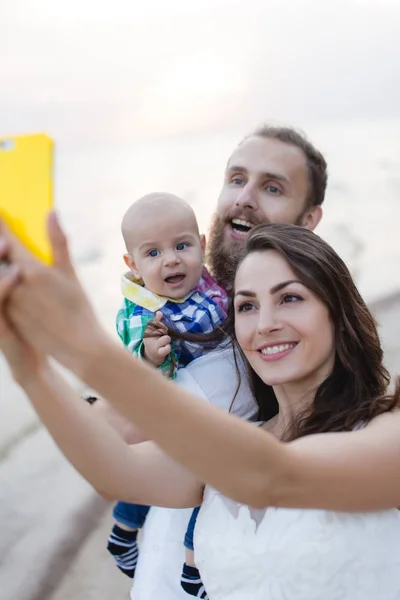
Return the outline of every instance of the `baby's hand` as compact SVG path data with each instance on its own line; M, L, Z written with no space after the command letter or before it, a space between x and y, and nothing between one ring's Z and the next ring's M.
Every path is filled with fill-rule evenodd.
M155 319L148 326L146 330L143 342L144 344L144 358L157 367L162 365L168 355L171 351L171 339L168 333L167 327L162 322L163 315L159 310L156 314Z

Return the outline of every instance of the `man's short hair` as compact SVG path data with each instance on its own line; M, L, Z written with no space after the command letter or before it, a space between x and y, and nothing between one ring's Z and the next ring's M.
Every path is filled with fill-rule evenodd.
M262 125L250 133L245 139L255 136L264 138L275 139L287 144L300 148L304 153L306 157L310 184L310 188L307 200L309 206L321 205L324 200L327 184L328 175L327 170L327 164L321 152L316 149L307 138L305 134L293 128L267 125Z

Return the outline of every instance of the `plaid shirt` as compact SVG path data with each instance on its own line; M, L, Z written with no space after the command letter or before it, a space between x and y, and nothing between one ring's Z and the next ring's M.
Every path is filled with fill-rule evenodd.
M213 279L204 267L199 283L195 289L182 299L175 300L157 295L144 288L132 279L131 273L123 277L121 286L124 298L122 306L117 314L116 321L118 334L126 347L137 357L143 357L143 341L144 333L150 321L154 320L155 312L160 310L164 316L163 323L183 333L207 333L212 331L224 321L229 301L226 293ZM174 378L178 367L183 367L203 354L205 349L199 344L175 339L172 343L172 351L159 368L166 377Z

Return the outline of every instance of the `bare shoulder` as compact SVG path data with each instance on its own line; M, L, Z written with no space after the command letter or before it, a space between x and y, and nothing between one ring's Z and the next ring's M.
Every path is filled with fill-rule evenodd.
M378 431L392 430L396 430L400 434L400 409L398 407L392 411L386 412L378 416L373 419L366 425L365 430L366 432L371 431L377 432ZM400 442L400 435L399 440Z
M278 505L293 507L316 508L339 511L351 512L383 510L400 506L400 479L398 475L400 471L400 410L395 410L378 416L365 426L350 431L315 434L300 438L286 444L288 481L290 482L287 493L278 499Z
M354 443L358 448L358 440L360 443L359 448L370 449L370 452L375 452L377 456L386 457L391 456L393 461L400 464L400 409L386 412L374 418L364 427L354 432Z

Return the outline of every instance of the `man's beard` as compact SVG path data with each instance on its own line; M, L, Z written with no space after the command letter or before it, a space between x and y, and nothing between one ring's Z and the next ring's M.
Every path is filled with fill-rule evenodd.
M228 290L232 288L237 267L240 260L244 245L244 241L238 240L238 244L233 244L231 248L225 248L225 227L226 223L219 215L214 214L211 224L207 246L207 263L211 271L214 278L218 284Z
M246 240L246 237L236 243L233 241L231 247L226 248L225 231L225 225L237 216L235 214L224 221L216 212L212 218L207 246L207 263L215 280L223 287L228 290L232 289L237 268L243 254ZM303 219L308 209L307 207L298 215L293 224L303 227ZM262 220L258 218L255 220L254 215L250 218L246 215L241 217L254 223L254 225L261 223L270 223L267 219Z

